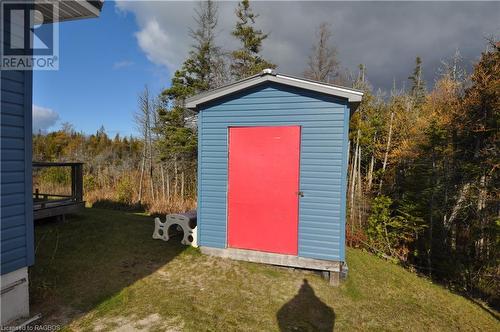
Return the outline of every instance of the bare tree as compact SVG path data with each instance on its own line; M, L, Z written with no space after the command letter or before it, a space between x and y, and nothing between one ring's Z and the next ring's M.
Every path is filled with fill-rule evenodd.
M139 107L138 111L134 115L134 120L139 131L143 139L143 146L141 166L139 186L139 195L138 199L140 204L142 201L142 196L144 184L144 176L146 164L146 160L148 157L148 146L150 142L151 130L151 113L150 96L148 87L146 86L143 92L139 95L138 99Z
M165 166L165 161L161 157L161 150L160 146L161 136L159 132L161 124L160 122L159 113L161 112L162 106L161 97L156 97L153 101L153 110L151 113L152 117L152 127L154 128L152 138L153 140L152 145L154 148L155 160L159 166L160 171L161 189L162 198L165 202L167 196L166 195L166 189Z
M333 34L330 23L322 22L319 26L316 33L316 41L312 48L312 53L309 57L308 66L304 73L305 77L310 79L330 83L339 75L339 62L337 58L337 51L335 47L331 42L331 38Z
M379 194L381 194L382 190L383 180L383 176L385 172L387 165L388 156L390 151L392 134L393 129L394 111L391 111L391 113L389 125L389 129L388 133L386 149L385 150L383 163L382 170L382 174L380 179L379 188Z
M453 56L449 58L441 60L441 67L438 69L438 73L442 76L447 77L456 82L464 82L467 77L467 73L463 65L463 58L458 48L457 48Z
M371 191L373 179L373 175L375 162L375 152L373 151L371 152L370 163L367 178L368 183L367 184L367 189ZM375 131L372 145L375 146L377 138L377 132Z

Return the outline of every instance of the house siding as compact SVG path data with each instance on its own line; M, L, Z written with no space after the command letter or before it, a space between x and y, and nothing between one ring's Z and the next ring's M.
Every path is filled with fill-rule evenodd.
M228 128L232 126L278 126L301 125L300 189L305 195L300 201L299 206L298 255L302 257L343 261L345 257L345 222L347 149L349 110L346 100L319 93L268 82L259 86L237 93L201 106L198 123L199 130L198 197L199 242L201 246L220 248L226 248L227 220L227 184Z
M31 153L32 125L31 121L32 105L31 97L32 93L32 71L0 71L0 78L0 142L1 158L0 181L1 188L0 195L1 259L1 271L2 275L33 264L34 258L33 245L33 225L32 216Z

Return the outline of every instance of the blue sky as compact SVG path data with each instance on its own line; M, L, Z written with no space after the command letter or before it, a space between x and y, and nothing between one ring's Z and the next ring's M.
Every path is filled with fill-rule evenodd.
M41 111L34 119L34 127L51 130L59 128L63 122L71 122L79 132L93 133L103 124L109 135L126 135L135 134L133 115L137 108L137 97L147 84L152 92L158 92L170 82L168 69L151 63L138 46L135 35L137 28L133 14L116 10L114 2L107 2L99 19L64 22L59 26L60 36L60 62L58 71L34 71L33 103L36 111ZM43 128L53 123L55 124L48 128Z

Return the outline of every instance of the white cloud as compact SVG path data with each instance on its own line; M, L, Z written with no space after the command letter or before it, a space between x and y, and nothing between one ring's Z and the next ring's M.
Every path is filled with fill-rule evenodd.
M129 60L124 60L116 62L113 65L113 69L117 70L120 69L132 66L134 65L134 62Z
M174 69L176 65L176 53L174 52L175 46L168 34L162 29L156 19L153 19L147 23L141 30L135 34L137 40L140 47L145 53L148 59L152 62L159 65L163 65L170 69Z
M172 74L184 60L188 52L191 41L188 34L189 27L193 22L193 10L197 3L192 1L179 2L175 1L116 1L116 11L121 15L126 15L132 13L135 17L138 26L138 30L134 35L140 48L151 62L167 69Z
M33 132L36 133L41 132L45 132L51 127L55 125L59 119L59 114L53 110L49 108L42 107L37 105L33 105L32 113L33 115Z

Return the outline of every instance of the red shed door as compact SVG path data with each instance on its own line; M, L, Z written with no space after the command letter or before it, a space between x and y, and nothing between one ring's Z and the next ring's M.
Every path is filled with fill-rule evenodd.
M235 127L229 129L228 196L228 247L238 248L285 254L297 254L298 238L298 197L300 142L300 126L284 126L282 127Z

